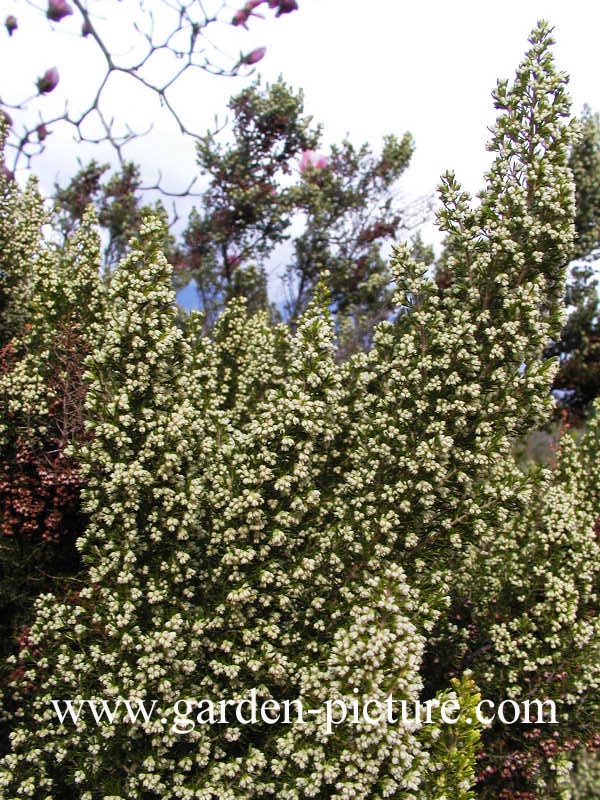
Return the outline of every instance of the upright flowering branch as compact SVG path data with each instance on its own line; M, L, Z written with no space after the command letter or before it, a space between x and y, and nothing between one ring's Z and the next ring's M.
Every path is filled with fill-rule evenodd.
M532 49L521 67L492 143L498 154L479 208L473 211L452 176L443 183L441 222L455 242L452 270L456 277L450 289L441 291L427 273L425 265L412 261L406 248L398 248L393 261L399 313L395 322L382 324L376 332L374 347L365 359L356 359L347 366L357 383L353 459L357 467L352 479L374 487L389 505L390 529L381 545L387 553L399 549L424 556L430 545L445 548L450 544L459 560L464 537L473 538L478 520L499 499L490 472L498 458L510 458L514 438L548 412L549 363L542 363L539 357L549 332L556 330L560 283L572 235L572 185L566 161L569 135L563 77L555 74L548 53L550 34L544 25L533 33ZM365 502L365 536L382 512ZM364 434L377 416L389 421L372 439ZM430 573L423 561L415 561L425 576ZM544 124L531 125L541 113ZM437 583L443 596L445 581Z
M564 439L554 471L524 473L514 458L514 439L548 415L552 403L548 389L557 364L540 358L549 336L558 335L565 267L573 242L573 186L568 161L574 130L567 122L569 110L565 76L555 71L551 57L551 31L542 22L531 36L531 49L511 86L501 81L495 95L499 116L490 146L497 154L478 208L473 208L452 175L444 179L441 220L448 237L453 283L441 292L426 280L405 279L407 329L413 319L420 328L411 345L421 351L423 365L434 356L433 371L445 364L435 405L421 404L422 420L412 425L412 447L433 449L433 424L446 428L446 472L427 480L431 512L416 551L427 561L447 537L457 556L443 559L451 568L450 612L441 616L430 644L430 685L472 665L485 695L497 702L507 696L551 698L559 705L560 725L550 734L525 726L514 729L507 747L506 730L497 725L484 737L487 753L480 775L483 796L521 798L520 791L559 793L568 754L590 742L598 726L597 625L598 558L594 522L598 515L596 476L580 464L569 439ZM449 314L444 341L431 336L435 316ZM423 425L429 427L429 437L414 435ZM573 707L583 701L588 711L584 716ZM451 400L447 386L455 386L458 394ZM462 328L460 336L452 347L451 338ZM444 510L435 523L434 509ZM439 466L441 453L430 461ZM422 579L431 580L428 568Z

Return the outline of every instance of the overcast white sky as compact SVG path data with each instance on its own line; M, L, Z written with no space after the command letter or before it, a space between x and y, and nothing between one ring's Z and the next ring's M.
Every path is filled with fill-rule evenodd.
M574 112L579 113L585 102L600 112L600 4L586 0L505 0L500 4L471 0L404 2L397 0L298 0L300 10L277 19L265 8L266 20L252 19L249 32L228 25L211 29L211 38L232 55L264 45L268 54L258 66L261 75L270 82L282 74L288 83L304 90L306 111L324 124L324 144L336 142L347 135L357 144L367 141L376 149L385 133L413 133L417 151L401 186L408 199L433 191L442 172L451 167L468 190L476 192L489 159L485 149L488 128L495 116L489 95L498 77L511 77L527 46L527 36L540 17L555 25L557 65L570 74ZM1 98L11 101L31 91L36 77L55 64L61 73L60 87L42 100L59 110L67 97L75 98L92 85L96 67L87 59L92 44L78 35L80 22L68 17L49 34L47 20L34 14L26 0L2 0L0 8L19 17L19 29L10 40L0 31ZM175 131L155 102L124 82L115 84L112 95L116 115L125 112L142 123L154 121L154 133L130 148L129 156L142 162L149 181L160 171L171 188L182 189L194 174L194 148ZM202 131L211 125L216 114L222 116L227 98L246 84L243 80L197 75L181 85L178 96L189 122ZM77 150L66 131L51 137L47 154L33 165L48 189L57 177L65 179L75 170ZM92 0L89 6L102 12L112 36L128 31L118 20L132 0ZM131 42L123 35L117 46L126 54ZM145 4L160 9L161 2Z

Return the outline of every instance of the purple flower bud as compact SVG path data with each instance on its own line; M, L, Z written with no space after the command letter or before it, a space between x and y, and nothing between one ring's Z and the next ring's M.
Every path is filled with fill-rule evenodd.
M39 142L43 142L48 135L48 130L45 124L41 123L36 129L37 136Z
M55 89L59 81L59 74L56 67L52 67L46 71L42 77L38 78L37 83L38 92L41 94L49 93Z
M276 15L277 17L283 14L291 12L298 9L298 5L297 0L269 0L269 8L278 8Z
M278 4L278 9L276 15L278 17L286 13L290 13L298 9L298 4L296 0L279 0Z
M253 16L263 18L261 14L256 13L254 10L265 1L263 0L249 0L244 6L243 8L235 12L231 24L236 26L241 25L248 30L247 23L250 17Z
M10 37L13 33L18 27L17 18L13 15L6 16L5 26Z
M48 19L55 21L60 21L65 17L73 14L73 10L66 0L49 0L46 14Z
M92 29L89 20L86 18L82 24L81 33L83 37L86 37L91 33Z
M231 24L235 26L241 25L247 29L248 14L244 8L235 12L234 16L233 16Z
M245 64L251 65L255 64L261 60L265 55L266 51L266 47L260 47L252 51L248 54L242 57L241 62Z

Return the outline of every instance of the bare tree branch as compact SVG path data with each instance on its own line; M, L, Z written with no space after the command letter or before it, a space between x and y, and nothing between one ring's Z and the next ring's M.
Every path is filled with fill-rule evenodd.
M115 119L110 112L105 94L113 76L124 76L142 89L154 94L182 134L196 140L203 134L188 125L169 93L187 72L196 71L222 77L253 74L253 66L264 56L264 48L257 48L235 59L225 53L207 37L207 30L222 25L245 25L251 16L257 17L256 8L264 4L278 16L298 8L294 0L250 0L238 11L224 0L215 1L210 11L201 0L159 0L150 4L140 0L128 0L119 3L121 14L131 7L131 51L137 54L132 64L127 56L116 52L111 30L87 0L48 0L47 10L28 0L26 4L49 20L48 36L59 35L61 27L70 30L78 17L81 34L90 44L90 62L98 52L105 67L100 79L93 85L81 111L73 113L67 101L63 113L46 117L38 100L55 89L59 81L58 71L52 67L39 79L37 93L16 102L8 102L0 94L0 109L8 118L10 126L7 148L11 153L11 162L4 166L13 172L20 167L30 168L32 160L46 150L46 137L60 125L72 127L76 143L94 144L108 143L114 151L121 166L127 161L122 150L135 139L147 135L153 126L143 130L133 128L128 119ZM158 81L150 75L150 68L156 66L157 56L171 56L172 62ZM147 187L170 197L188 196L195 180L182 191L165 191L160 178L154 185ZM5 26L9 37L24 34L14 16L6 19Z

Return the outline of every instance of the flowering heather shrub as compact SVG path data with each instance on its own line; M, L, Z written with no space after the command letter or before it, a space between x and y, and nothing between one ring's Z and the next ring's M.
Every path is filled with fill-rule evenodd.
M323 718L309 717L304 724L197 725L189 734L173 733L173 705L179 698L243 699L253 687L261 698L300 700L307 709L335 699L448 697L453 690L465 709L474 707L479 693L465 669L496 698L531 690L553 697L558 667L576 662L558 698L571 745L598 723L597 623L598 560L593 526L599 491L592 477L598 442L595 427L578 447L565 439L557 469L523 473L514 461L513 441L549 412L552 369L539 358L547 337L558 329L564 270L572 239L573 191L567 164L570 130L564 78L552 68L549 28L540 23L513 86L499 84L495 97L500 112L491 145L497 156L476 209L450 174L443 180L441 224L452 241L452 284L443 291L400 246L393 259L398 316L378 326L372 350L339 364L327 290L322 284L294 333L231 303L209 340L197 315L179 325L168 264L160 251L165 232L159 219L148 217L108 286L106 303L93 306L87 334L85 417L90 438L66 454L78 461L88 525L77 543L88 571L76 594L40 596L8 693L20 709L13 722L12 749L0 762L0 784L6 798L187 798L237 800L321 798L464 800L471 797L479 728L463 716L457 726L345 725L327 735ZM59 725L51 699L155 699L163 714L132 724L97 725L90 716ZM535 767L546 797L558 792L566 745L537 742L542 755ZM495 728L483 743L491 759L498 741ZM457 622L464 606L474 620L463 632ZM580 718L577 700L585 701L588 717ZM526 738L515 759L528 757Z
M15 212L14 226L22 208L27 208L18 237L13 234L2 256L7 300L0 316L6 339L12 330L13 336L0 350L0 627L2 656L14 649L21 626L30 619L33 600L41 591L58 590L62 578L81 567L74 541L85 525L79 502L81 483L76 461L65 453L68 446L85 438L82 410L86 389L83 379L83 361L88 348L86 325L99 311L99 279L97 267L98 240L89 218L64 252L41 241L40 223L44 216L41 201L33 191L23 197L11 185L2 210ZM21 253L14 247L21 240Z

